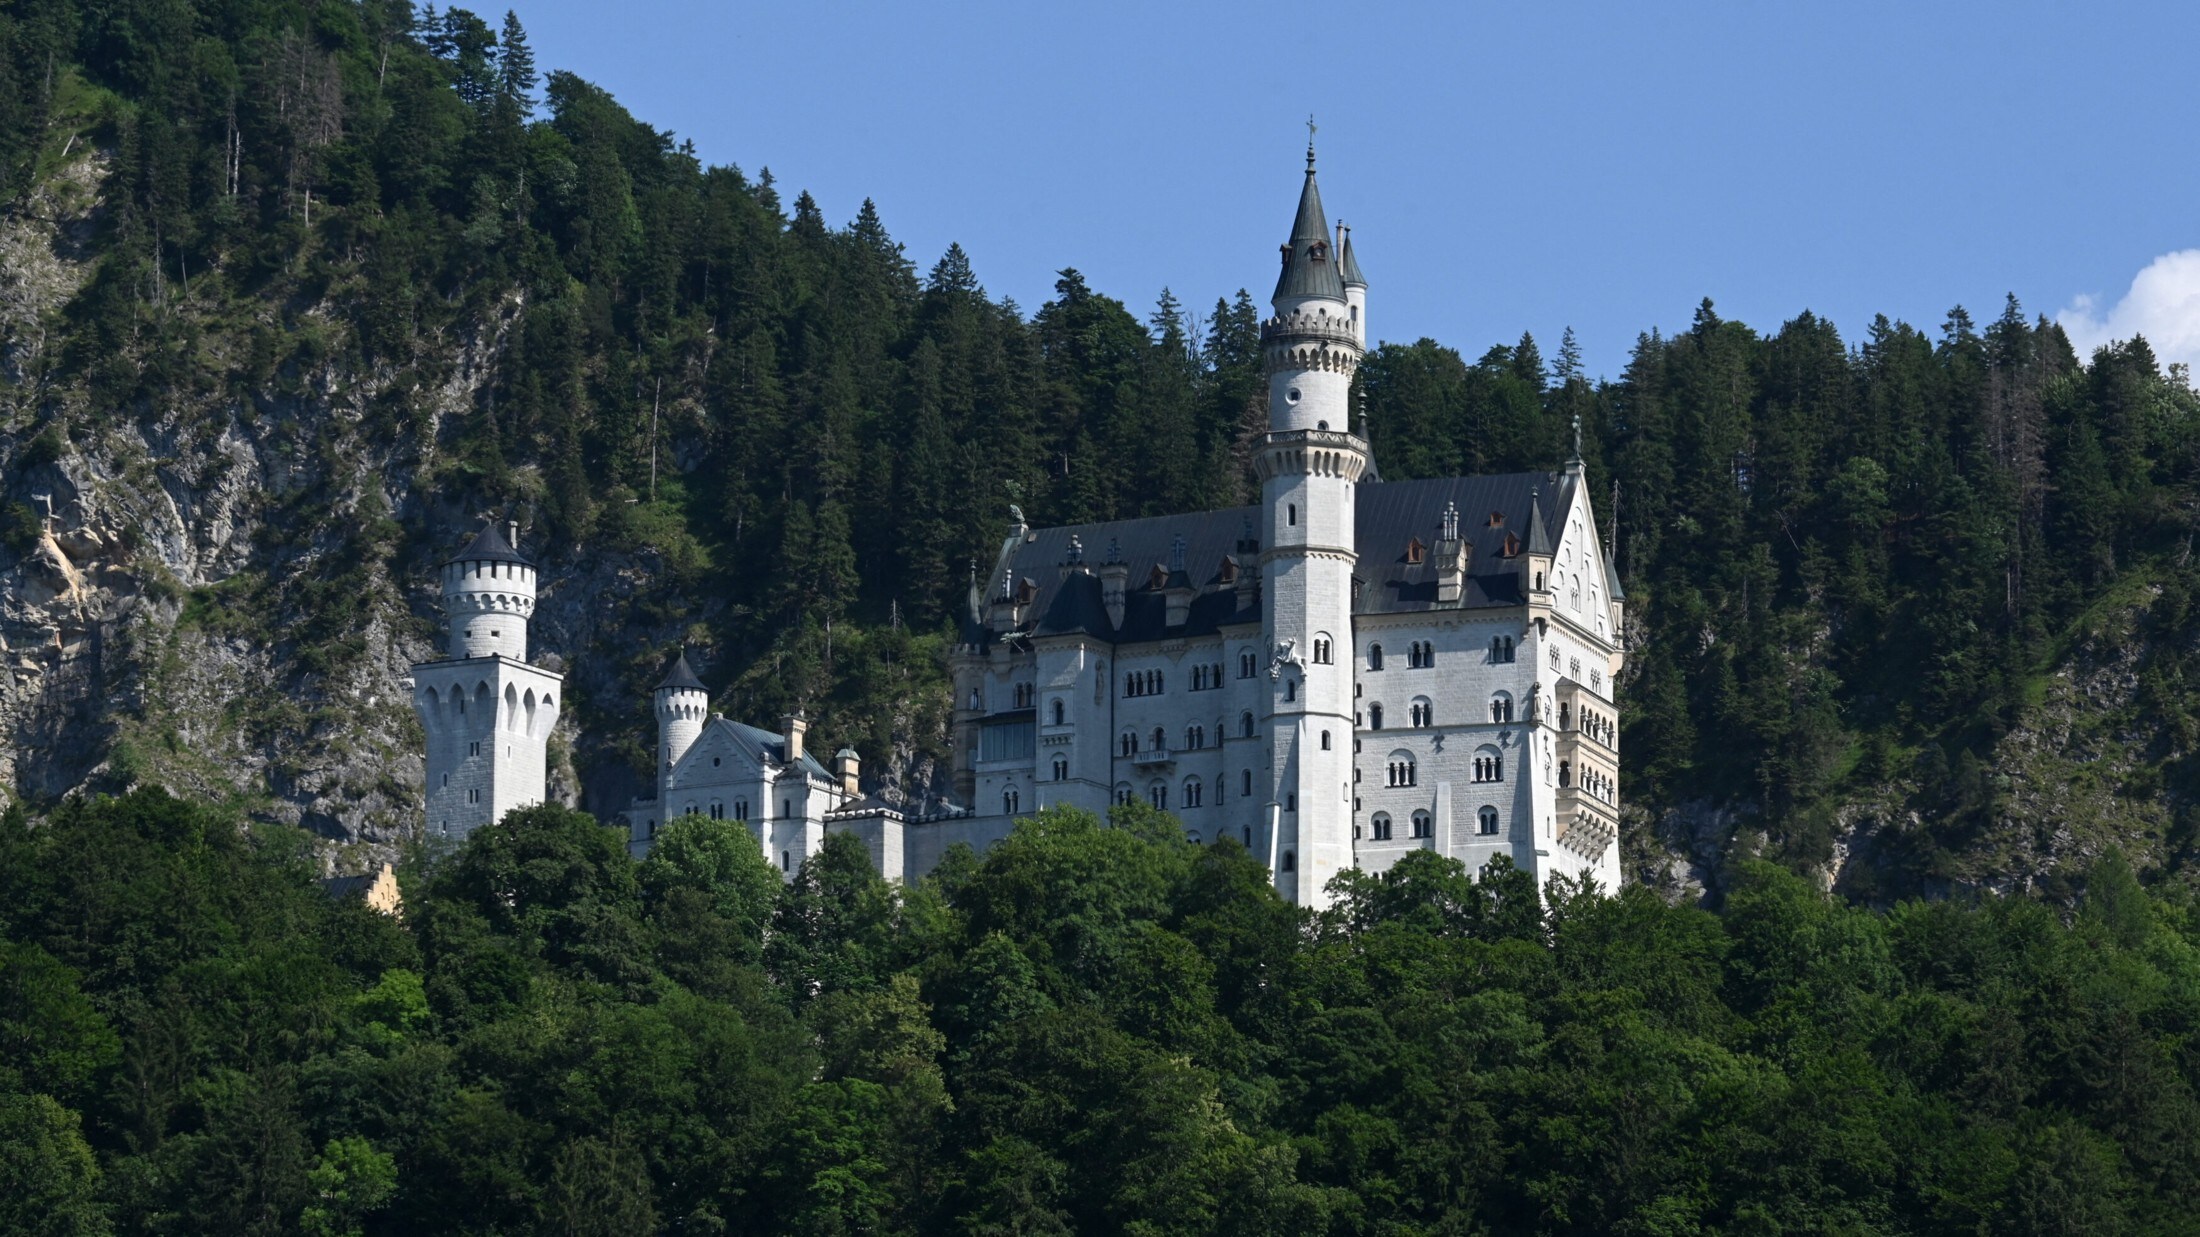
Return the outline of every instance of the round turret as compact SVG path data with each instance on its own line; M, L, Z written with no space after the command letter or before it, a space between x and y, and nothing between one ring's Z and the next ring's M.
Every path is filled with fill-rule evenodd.
M653 690L654 708L660 731L659 780L666 776L698 737L708 716L708 692L689 666L683 651Z
M448 653L455 658L498 656L517 661L527 660L528 625L536 600L537 569L493 526L489 526L442 568L443 601L448 623Z
M1363 352L1364 279L1359 277L1356 261L1346 271L1341 245L1333 247L1316 180L1311 147L1302 193L1290 240L1281 247L1283 267L1272 301L1274 313L1261 327L1265 367L1270 383L1270 429L1277 432L1308 431L1350 432L1350 387Z

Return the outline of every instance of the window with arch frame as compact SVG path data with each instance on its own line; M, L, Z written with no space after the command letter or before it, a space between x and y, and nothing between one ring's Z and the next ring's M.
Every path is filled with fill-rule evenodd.
M1202 806L1203 790L1203 783L1195 777L1186 779L1182 788L1182 806L1186 808L1196 808Z
M1020 809L1020 795L1015 787L1008 787L1003 789L1003 800L1004 814L1015 815Z
M1388 841L1392 839L1392 819L1387 813L1377 812L1371 818L1369 824L1369 836L1371 841Z
M1379 671L1383 669L1383 649L1379 642L1370 644L1367 657L1367 669L1371 671Z
M1241 737L1249 739L1255 737L1255 721L1252 712L1246 712L1241 715Z
M1251 650L1245 650L1240 653L1239 668L1239 678L1248 679L1255 677L1257 670L1257 658Z
M1411 817L1412 838L1425 839L1433 837L1433 819L1430 812L1423 810L1416 810Z
M1068 780L1068 762L1065 756L1056 756L1053 760L1052 764L1053 780L1058 782Z
M1478 810L1478 831L1480 835L1491 836L1499 833L1499 813L1495 807L1485 805Z
M1167 784L1157 781L1149 786L1149 800L1154 809L1167 810L1169 803L1169 790Z

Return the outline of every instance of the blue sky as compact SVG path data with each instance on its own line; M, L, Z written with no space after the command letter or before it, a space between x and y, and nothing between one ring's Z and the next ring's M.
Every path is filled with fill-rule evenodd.
M1532 330L1548 357L1571 324L1594 374L1617 375L1639 331L1684 329L1701 297L1763 331L1810 308L1857 340L1878 311L1934 331L1957 302L1985 322L2014 291L2030 313L2061 317L2084 345L2143 330L2170 359L2200 359L2200 166L2194 159L2193 58L2200 6L1665 4L778 4L521 0L519 12L543 69L568 69L609 89L641 119L693 142L705 161L771 169L788 198L807 188L837 224L870 196L921 271L960 241L989 291L1036 310L1065 265L1145 314L1165 284L1195 308L1247 287L1264 303L1295 200L1310 111L1317 117L1325 202L1353 226L1378 338L1433 337L1472 356Z

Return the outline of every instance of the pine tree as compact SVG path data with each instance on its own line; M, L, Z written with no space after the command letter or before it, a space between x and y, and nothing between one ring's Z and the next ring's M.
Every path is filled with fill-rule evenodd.
M497 55L497 97L500 104L523 123L532 116L535 105L533 94L538 82L534 57L515 11L508 10L504 20Z

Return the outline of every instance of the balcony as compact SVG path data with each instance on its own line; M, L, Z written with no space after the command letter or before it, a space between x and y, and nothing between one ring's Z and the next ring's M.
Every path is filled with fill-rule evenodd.
M1141 750L1130 757L1134 767L1142 769L1173 765L1176 758L1173 752L1165 748Z

